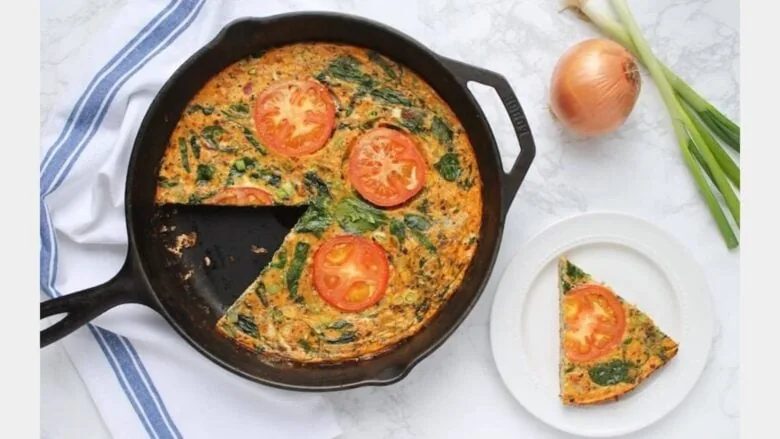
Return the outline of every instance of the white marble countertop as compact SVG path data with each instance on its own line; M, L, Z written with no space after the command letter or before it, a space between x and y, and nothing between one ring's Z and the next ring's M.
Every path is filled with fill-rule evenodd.
M423 42L442 54L503 73L509 79L527 114L538 149L536 160L509 213L503 244L492 277L479 304L453 337L401 382L391 387L358 389L325 395L335 407L346 438L475 437L487 434L503 437L559 438L565 436L534 419L504 389L493 362L488 339L489 308L503 270L524 242L554 221L573 214L597 210L613 210L641 216L665 228L691 250L709 278L716 316L716 337L706 369L688 398L672 414L630 438L739 437L738 374L739 252L728 253L681 159L664 106L649 76L643 70L644 88L634 113L620 131L600 139L584 141L564 132L547 113L546 96L550 72L562 51L579 40L600 35L592 27L567 14L560 14L555 0L456 1L438 0L419 4L416 13L432 38ZM662 0L630 3L657 55L732 118L739 121L739 2L735 0ZM58 96L69 84L60 74L90 39L102 33L127 0L74 0L70 2L43 1L41 9L41 127ZM63 349L55 345L41 353L41 436L53 438L101 438L109 436L89 396ZM516 153L510 127L502 114L487 112L508 159ZM346 10L354 5L358 12L371 6L350 1L289 1L290 10L337 4ZM483 421L486 413L505 418L514 430L496 432ZM480 103L493 98L491 94L478 90ZM475 394L490 396L484 399L473 398Z

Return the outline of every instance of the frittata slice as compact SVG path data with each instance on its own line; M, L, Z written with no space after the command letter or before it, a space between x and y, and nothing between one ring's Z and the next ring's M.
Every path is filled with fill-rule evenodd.
M560 397L564 405L586 405L613 401L632 390L667 363L678 353L678 343L658 328L649 316L624 300L605 284L597 280L563 256L559 258L560 362Z

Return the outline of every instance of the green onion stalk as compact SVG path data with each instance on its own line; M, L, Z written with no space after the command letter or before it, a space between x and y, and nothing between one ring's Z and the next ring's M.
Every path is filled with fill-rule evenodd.
M696 129L702 136L706 145L722 168L726 175L734 184L739 189L740 187L740 170L738 166L731 157L721 146L718 142L702 124L696 117L689 105L682 105L685 111ZM700 160L703 166L705 164Z
M659 90L672 119L674 130L685 162L690 170L721 233L729 249L737 247L738 241L723 210L705 178L709 177L721 194L736 224L740 223L740 207L739 202L726 174L720 166L707 141L700 131L702 127L693 121L682 105L664 69L653 54L642 34L625 0L612 0L612 4L620 19L628 30L623 34L626 41L625 47L631 46L635 54L647 68ZM695 105L690 106L696 110Z
M736 151L740 151L740 127L723 114L699 94L677 75L666 66L659 62L659 67L673 88L693 110L704 123L726 143ZM593 23L601 30L628 50L635 56L639 57L635 44L629 34L623 26L591 5L589 0L565 0L566 7L579 12Z

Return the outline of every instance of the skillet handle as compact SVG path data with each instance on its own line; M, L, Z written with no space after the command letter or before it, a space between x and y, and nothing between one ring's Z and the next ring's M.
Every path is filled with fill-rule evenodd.
M141 293L144 289L138 285L133 275L133 270L129 262L125 262L121 270L110 280L100 285L45 301L40 304L40 319L59 314L67 314L64 318L40 332L40 343L42 348L61 339L115 306L128 303L148 304L145 296Z
M496 90L508 114L520 146L520 152L511 170L507 173L500 170L502 209L502 215L506 215L534 159L536 152L535 145L527 119L517 98L507 80L500 74L441 56L442 61L455 75L462 84L467 87L467 82L474 81L489 86Z

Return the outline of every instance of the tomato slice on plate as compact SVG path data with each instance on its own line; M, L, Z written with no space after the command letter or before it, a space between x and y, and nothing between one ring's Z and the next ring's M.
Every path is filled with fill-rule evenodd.
M316 291L326 302L338 309L348 312L357 312L372 306L384 296L388 284L389 264L384 249L369 239L353 235L340 235L326 241L315 252L313 266L313 280Z
M296 157L312 153L322 148L327 142L333 131L335 116L335 105L328 89L319 82L312 80L289 80L272 83L258 97L255 104L254 115L255 128L262 143L275 152L283 155Z
M221 204L239 206L272 205L273 201L272 195L262 189L251 187L228 187L224 188L212 197L211 200L214 204Z
M594 360L609 352L621 342L626 325L625 313L623 307L615 295L608 289L602 286L594 284L586 284L574 288L567 293L563 299L564 339L564 351L567 357L573 361L585 362Z
M410 199L422 189L426 174L426 163L413 138L400 131L384 127L380 127L368 131L355 141L349 159L349 179L359 194L375 205L386 207L398 205Z

